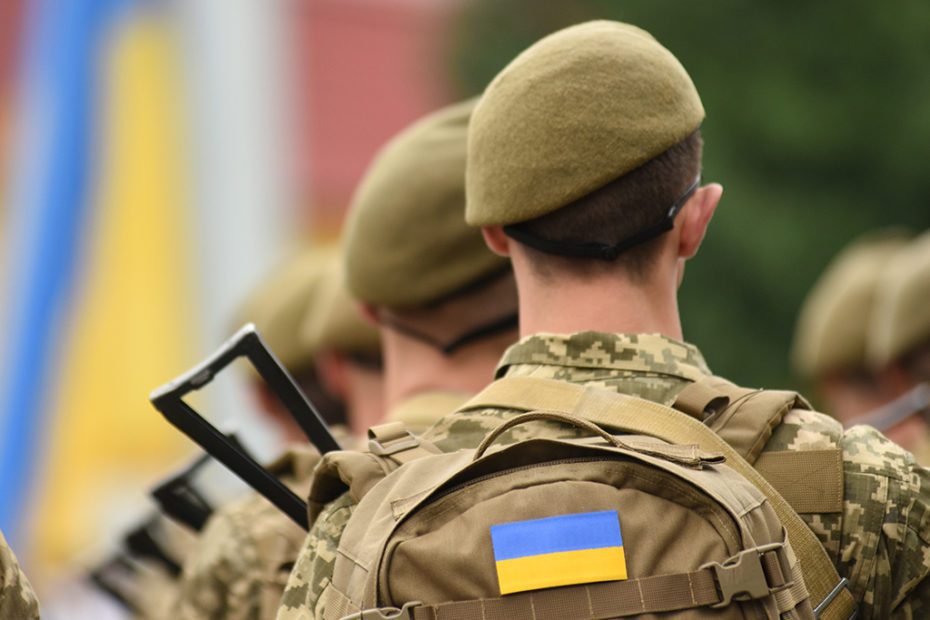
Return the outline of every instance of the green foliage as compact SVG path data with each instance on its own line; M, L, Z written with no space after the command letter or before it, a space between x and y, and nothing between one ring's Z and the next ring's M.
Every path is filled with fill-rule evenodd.
M882 7L864 0L787 1L776 3L753 3L724 0L701 2L646 0L478 0L465 4L457 23L449 56L461 95L477 93L513 56L543 35L569 24L595 18L619 19L644 27L679 57L696 82L706 107L704 179L722 182L726 192L699 257L690 263L680 299L686 337L701 347L714 370L746 385L791 386L787 356L796 314L807 290L831 257L856 235L874 227L896 224L924 230L930 225L930 84L930 4L922 0L904 0Z

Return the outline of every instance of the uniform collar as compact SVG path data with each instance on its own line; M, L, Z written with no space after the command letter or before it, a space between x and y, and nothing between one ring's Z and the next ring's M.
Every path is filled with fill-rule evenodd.
M495 374L496 379L505 376L514 365L561 366L575 368L622 370L640 373L652 373L695 381L711 373L702 355L695 346L660 334L610 333L588 331L569 334L540 333L524 337L505 352Z

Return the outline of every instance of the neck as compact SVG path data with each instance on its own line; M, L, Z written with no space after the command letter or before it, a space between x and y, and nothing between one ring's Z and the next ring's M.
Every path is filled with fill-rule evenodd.
M519 291L521 336L544 332L568 334L583 331L596 331L608 333L657 333L679 340L683 339L677 303L677 273L669 273L667 277L653 278L647 283L632 282L626 275L607 271L586 277L544 278L519 267L515 261Z
M345 369L348 378L346 396L347 411L351 428L355 434L364 434L367 429L383 421L385 413L384 409L383 376L380 371L363 366L347 360Z
M386 327L381 329L382 345L385 367L385 397L388 410L411 397L430 391L448 391L472 394L485 387L493 378L494 370L505 349L516 340L516 333L509 331L471 343L448 355L426 344Z

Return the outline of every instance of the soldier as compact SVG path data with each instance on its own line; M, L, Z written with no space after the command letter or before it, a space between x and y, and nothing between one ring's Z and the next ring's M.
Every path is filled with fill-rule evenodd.
M404 426L387 425L373 430L373 443L389 445L406 437L403 427L415 430L429 425L458 406L487 383L503 350L516 340L516 291L509 262L487 250L478 231L468 227L463 220L467 123L475 102L468 101L442 110L412 125L389 142L373 160L352 201L346 227L345 260L348 289L380 329L385 362L385 394L389 421L402 422ZM288 582L278 618L306 618L306 608L313 610L335 558L335 536L352 511L348 496L331 504L318 519L320 526L311 532Z
M254 320L261 334L316 404L336 401L318 384L327 381L347 397L348 407L342 418L334 416L333 411L343 411L343 405L326 407L320 411L331 424L380 419L379 343L376 331L358 317L350 303L329 310L334 298L321 289L329 274L337 269L336 256L332 250L306 254L265 285L247 306L242 318ZM258 619L275 617L285 580L306 533L260 495L252 494L241 500L217 509L202 532L199 544L185 564L175 600L166 619ZM319 455L307 445L298 428L274 395L267 392L261 400L284 424L293 447L268 467L299 496L306 496L310 475ZM301 325L315 316L332 310L347 321L342 333L326 342L309 343L299 337ZM346 373L346 367L360 365L358 359L368 366ZM352 441L348 430L341 431L342 441ZM317 365L317 355L327 354L326 363ZM365 382L356 386L356 376L364 376Z
M547 377L570 383L603 387L679 408L708 423L732 417L747 403L767 399L771 393L740 389L720 379L709 379L710 371L697 348L683 341L676 296L686 264L697 252L723 190L719 184L700 185L703 108L691 79L675 58L645 31L625 24L603 21L580 24L546 37L521 54L492 81L473 114L469 127L466 184L466 221L480 227L490 248L511 258L518 286L522 340L504 353L497 377ZM803 398L790 396L754 440L752 452L770 462L802 450L812 459L823 450L840 456L832 467L789 474L796 483L778 489L786 493L806 487L834 466L828 486L812 485L802 517L848 584L863 618L922 617L928 613L930 556L924 524L930 517L930 475L912 456L868 426L844 431L835 420L809 410ZM477 447L491 429L518 413L517 407L487 406L463 408L439 421L422 437L445 452ZM324 511L309 536L326 536L317 546L328 553L337 547L352 499L343 495L338 512ZM328 575L312 574L308 605L316 617L339 618L313 598ZM536 421L531 436L571 436L572 428ZM823 592L814 604L840 601L845 611L851 608L852 599L840 589ZM436 608L403 612L396 617L431 617ZM716 389L737 397L722 411ZM547 409L546 394L532 394L534 408ZM497 442L527 437L526 426L519 435L508 430Z
M884 380L892 400L864 415L860 422L889 427L888 436L913 452L924 465L930 464L930 357L930 313L927 308L930 301L930 233L924 233L899 251L887 263L879 276L876 307L872 315L867 346L869 360Z
M15 556L0 532L0 620L27 620L39 618L39 609L37 599L31 585L19 566Z
M907 235L897 229L868 234L854 241L834 258L818 279L806 298L800 312L792 346L792 360L797 373L810 382L825 406L825 411L838 419L846 426L851 426L865 413L892 400L898 394L891 394L886 380L872 369L866 357L866 342L871 318L880 302L877 292L882 278L883 269L891 257L907 243ZM900 443L900 438L888 433L888 437Z

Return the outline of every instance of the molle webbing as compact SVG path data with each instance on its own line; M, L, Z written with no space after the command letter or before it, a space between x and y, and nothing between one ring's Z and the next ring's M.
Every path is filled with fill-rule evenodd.
M729 594L721 594L727 587L721 585L718 571L726 570L717 565L689 572L525 592L502 597L450 602L431 605L409 605L405 613L395 616L400 610L361 610L333 586L326 587L323 597L324 620L362 620L394 617L412 620L562 620L566 618L593 620L686 610L709 606L730 604ZM784 573L776 550L755 555L765 581L754 586L756 597L773 596L779 612L790 618L790 612L806 602L808 595L797 563L792 567L790 576Z
M712 430L696 419L660 404L602 389L590 388L555 380L526 377L514 377L497 380L464 405L462 409L494 407L521 410L543 409L575 415L607 427L656 437L672 443L687 444L696 443L704 450L723 453L727 458L727 464L755 485L768 499L788 533L791 544L800 561L805 581L813 603L822 603L833 595L819 617L831 620L850 618L855 610L855 600L846 588L836 589L841 581L834 566L817 538L777 490L732 447Z

